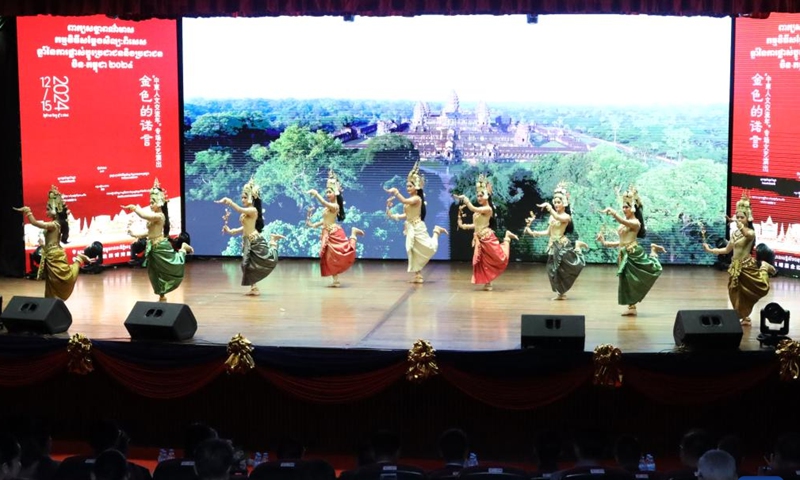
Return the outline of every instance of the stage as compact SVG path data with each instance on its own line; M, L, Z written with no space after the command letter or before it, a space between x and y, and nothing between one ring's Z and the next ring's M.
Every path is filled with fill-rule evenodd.
M342 288L329 288L330 279L320 277L317 260L283 259L270 277L260 282L261 297L244 296L249 288L240 286L241 274L238 260L193 258L187 265L185 280L178 290L168 295L168 301L189 305L199 324L192 344L226 345L233 335L241 333L255 345L269 346L408 350L417 339L426 339L438 350L483 351L520 349L521 314L584 315L586 319L586 351L591 351L599 344L610 343L626 353L646 353L672 351L675 347L672 330L677 310L730 309L727 294L728 273L708 267L665 266L663 274L639 308L637 317L621 317L624 307L617 305L617 279L613 265L587 265L565 301L553 301L543 264L513 263L494 284L494 291L487 292L470 283L471 265L464 262L435 262L426 267L424 285L410 284L405 261L358 261L352 269L341 276ZM79 332L91 339L130 341L130 337L123 324L136 301L155 301L145 269L123 266L106 268L101 274L81 274L72 297L66 303L73 317L72 327L61 338ZM780 276L772 279L771 293L755 306L752 327L745 328L740 350L759 350L757 341L759 309L773 301L790 311L800 311L800 280ZM2 278L0 284L5 307L12 296L42 296L45 284L33 280Z

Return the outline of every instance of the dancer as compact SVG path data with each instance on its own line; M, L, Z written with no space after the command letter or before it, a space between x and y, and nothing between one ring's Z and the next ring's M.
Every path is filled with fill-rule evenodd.
M486 176L481 174L476 183L476 195L478 206L473 205L465 195L454 195L455 198L461 202L457 221L459 229L474 230L472 245L474 249L473 260L473 272L471 280L472 284L484 284L484 290L489 291L493 289L492 281L501 275L508 266L510 245L511 239L518 240L517 236L509 231L505 233L504 241L500 243L495 234L496 222L492 200L492 186ZM473 212L473 224L464 224L462 220L464 206Z
M177 252L169 238L170 223L166 193L160 186L157 178L150 192L150 213L135 205L126 205L122 207L147 221L147 236L148 240L144 263L147 269L149 279L155 294L159 296L159 301L166 302L166 294L178 288L184 278L185 262L185 256L194 252L193 248L187 243L183 243ZM134 237L140 237L129 229L128 234Z
M570 290L586 263L582 251L588 249L588 244L576 240L574 249L566 235L574 232L574 225L572 220L568 194L565 182L561 182L555 189L552 204L548 202L537 205L543 210L547 210L550 215L547 230L535 231L531 230L530 226L535 217L532 211L527 223L524 233L534 237L549 236L548 247L547 271L552 291L557 294L552 300L566 300L566 292Z
M259 188L251 177L248 183L244 185L241 196L242 207L226 196L215 203L227 205L239 213L240 227L232 229L227 225L227 212L225 218L226 222L222 231L231 235L242 233L242 286L250 286L250 290L244 295L251 296L259 296L260 292L256 284L273 272L278 262L277 241L286 237L275 234L270 235L269 246L261 234L264 224Z
M424 282L421 271L438 249L439 234L447 235L449 231L439 226L434 226L432 237L428 233L424 221L426 214L426 208L423 189L424 185L424 178L419 171L419 162L416 162L407 177L406 189L409 197L404 197L396 188L384 189L392 196L387 201L386 215L393 220L405 219L404 233L406 237L406 249L408 257L408 272L414 273L414 278L409 282L419 284ZM391 210L394 198L398 199L403 205L404 214L393 214Z
M725 247L721 248L711 248L704 240L703 247L704 251L717 255L729 254L733 252L731 265L728 270L729 275L728 290L730 301L733 307L740 314L740 323L744 326L751 325L750 315L755 304L770 292L770 283L769 276L775 274L776 270L772 264L774 260L774 253L765 245L760 245L757 249L757 259L753 258L752 253L755 242L755 235L749 195L745 191L736 205L735 220L736 227ZM705 241L705 231L701 230L703 236Z
M306 225L312 228L322 227L321 236L320 263L322 277L332 276L331 287L340 287L339 274L345 272L355 263L357 236L363 236L365 232L353 226L348 240L342 227L335 220L343 221L345 217L344 203L341 184L334 172L330 169L324 197L319 194L317 190L311 189L307 193L317 199L323 207L322 220L314 223L309 220L314 209L309 209L306 220Z
M646 233L643 212L643 205L635 187L631 186L628 191L621 195L623 215L619 215L615 210L609 207L602 210L601 212L614 218L620 225L617 231L619 238L618 242L606 242L602 230L597 236L597 240L605 247L619 247L617 276L619 277L618 298L619 305L628 305L622 316L637 316L636 304L642 301L662 272L662 267L658 259L658 254L667 251L661 246L651 242L649 256L645 254L643 248L637 243L637 238L644 238Z
M52 221L46 222L37 220L28 206L13 209L26 216L30 224L44 230L44 245L41 251L41 259L36 278L40 280L45 280L45 298L57 298L65 301L71 296L81 267L90 261L86 255L79 253L73 263L69 263L65 252L61 246L62 242L67 244L69 237L69 227L68 222L69 210L65 203L61 194L55 186L51 186L46 207L46 216Z

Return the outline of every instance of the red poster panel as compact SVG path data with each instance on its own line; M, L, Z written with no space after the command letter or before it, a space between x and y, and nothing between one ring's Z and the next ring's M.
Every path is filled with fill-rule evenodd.
M181 190L179 152L179 112L176 20L125 21L104 16L74 17L18 17L18 36L23 185L24 201L39 219L45 219L45 205L51 184L59 189L71 210L69 243L66 247L69 258L96 240L104 244L104 263L117 263L129 261L132 238L127 234L129 227L138 233L146 228L137 218L122 209L121 205L134 203L146 207L149 203L149 191L156 178L167 191L172 232L181 231ZM32 252L39 240L40 232L36 227L25 225L26 249Z
M758 241L766 243L778 253L777 266L796 274L800 274L800 151L797 147L797 140L800 136L800 15L772 13L767 19L737 18L735 25L733 113L731 144L732 148L731 167L732 171L731 196L734 207L742 188L753 189L753 211Z

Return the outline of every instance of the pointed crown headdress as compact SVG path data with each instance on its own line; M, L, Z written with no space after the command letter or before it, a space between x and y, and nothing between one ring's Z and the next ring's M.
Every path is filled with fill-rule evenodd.
M482 194L487 197L492 194L492 185L488 177L484 174L480 174L476 182L476 194Z
M627 191L620 193L619 188L617 191L621 199L621 203L629 205L634 212L642 206L642 201L635 186L630 185Z
M741 197L736 204L736 212L744 214L746 218L749 222L753 221L751 206L749 191L743 189Z
M326 190L330 190L337 196L342 193L342 187L340 182L338 178L333 169L329 169L327 181L326 186Z
M417 161L412 168L407 177L407 182L412 184L414 188L418 190L424 188L425 181L424 176L420 173L419 168L419 161Z
M243 195L247 196L251 201L260 198L260 190L258 186L254 181L254 179L252 176L249 180L244 186L242 191Z
M66 210L67 208L62 196L62 195L58 190L56 186L52 185L48 195L48 206L52 208L55 212L60 213Z
M161 188L158 179L156 178L150 192L150 198L153 203L159 207L164 205L167 201L167 195L165 190Z
M569 193L566 188L568 184L566 181L560 181L557 185L554 191L554 198L560 198L564 207L569 206L569 197L570 199Z

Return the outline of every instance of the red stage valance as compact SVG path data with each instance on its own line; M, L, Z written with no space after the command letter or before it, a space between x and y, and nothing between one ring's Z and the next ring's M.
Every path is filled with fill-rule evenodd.
M321 16L326 15L405 16L424 15L529 14L610 13L692 16L690 15L724 16L744 14L760 14L772 12L800 12L800 0L539 0L273 0L39 0L4 0L0 5L0 15L14 16L46 14L57 15L83 15L104 14L126 18L146 18L150 17L173 18L184 16L265 16L298 15Z

